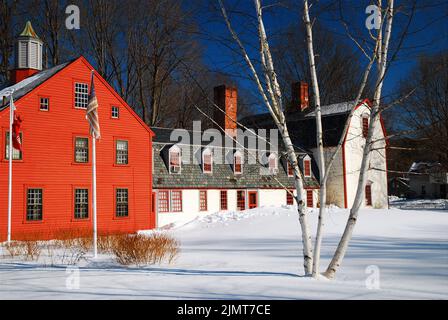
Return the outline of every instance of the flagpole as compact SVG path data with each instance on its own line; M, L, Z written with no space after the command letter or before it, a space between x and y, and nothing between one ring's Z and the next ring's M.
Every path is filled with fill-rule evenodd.
M93 203L92 207L93 211L93 238L94 254L94 258L97 258L97 200L96 179L96 139L95 134L92 134L92 185L93 193L92 191Z
M10 112L9 135L9 144L8 149L9 163L8 186L8 216L7 221L8 219L7 226L7 243L10 244L11 242L11 234L12 202L12 158L13 158L12 154L13 150L12 146L13 142L12 135L12 131L14 116L13 90L10 94Z

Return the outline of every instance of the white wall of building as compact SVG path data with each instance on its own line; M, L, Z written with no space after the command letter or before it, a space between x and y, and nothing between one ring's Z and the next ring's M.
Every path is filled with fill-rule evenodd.
M207 190L207 202L208 206L207 211L199 211L199 198L200 190L196 189L184 189L182 192L182 212L168 212L164 213L158 212L158 205L156 205L157 215L157 227L160 228L174 223L179 224L187 223L195 218L220 211L220 190L216 189L211 189ZM286 205L286 191L281 189L246 189L246 210L248 207L248 192L256 191L258 195L258 207L277 207L282 205ZM229 189L227 190L228 210L226 211L237 211L237 190ZM319 200L319 194L318 190L313 190L314 206L315 208ZM158 190L154 190L157 196L155 201L158 201Z
M345 145L345 161L346 173L347 195L347 202L349 209L352 205L356 194L362 158L363 149L365 142L362 132L362 119L363 115L370 115L370 110L366 105L362 105L356 111L351 121ZM371 184L372 196L372 208L387 208L388 204L387 185L387 175L386 156L384 135L380 120L375 125L374 136L373 140L378 142L374 143L370 159L370 168L367 175L368 183Z

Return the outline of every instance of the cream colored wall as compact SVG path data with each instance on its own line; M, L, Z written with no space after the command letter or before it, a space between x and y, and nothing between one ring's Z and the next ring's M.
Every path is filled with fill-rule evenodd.
M345 146L345 160L347 179L347 203L350 208L353 203L356 194L360 170L365 139L362 134L362 115L370 115L370 109L364 105L357 109L352 119ZM380 121L375 124L374 139L375 142L373 146L373 150L370 157L370 164L367 178L371 185L372 191L372 206L375 208L387 208L388 204L387 189L386 157L385 150L386 145Z

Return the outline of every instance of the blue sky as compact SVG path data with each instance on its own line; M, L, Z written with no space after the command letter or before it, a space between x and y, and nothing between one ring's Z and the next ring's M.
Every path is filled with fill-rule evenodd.
M384 95L394 94L398 82L409 74L422 54L433 53L448 49L448 1L438 0L417 0L415 10L405 37L395 61L391 64L384 87ZM368 37L368 32L365 26L367 15L365 9L371 1L342 1L340 8L337 1L320 1L311 9L311 17L316 19L339 39L353 46L359 53L361 60L365 63L367 61L346 34L345 28L340 20L340 12L343 12L344 18L349 24L351 32L362 37ZM206 63L215 70L221 70L226 72L245 75L248 70L245 65L233 65L235 55L230 48L216 39L203 39L202 41L206 48ZM253 33L257 30L249 23L253 19L254 9L252 0L224 0L226 7L229 11L238 10L237 14L232 14L232 23L247 44L257 40ZM302 0L290 1L289 7L277 6L270 8L265 15L266 28L269 34L274 34L279 30L300 19ZM208 13L203 15L198 19L201 25L202 31L212 38L224 36L228 37L228 32L219 13L212 16ZM409 17L410 10L409 4L411 0L405 1L395 1L397 10L394 22L393 44L392 53L397 45L401 34L405 30ZM243 89L254 90L253 84L249 80L238 78L238 86ZM249 48L249 52L257 57L255 41L253 50ZM322 13L323 9L332 5L333 10ZM271 1L265 0L265 4L277 3L280 1ZM217 5L217 0L211 0L209 5Z

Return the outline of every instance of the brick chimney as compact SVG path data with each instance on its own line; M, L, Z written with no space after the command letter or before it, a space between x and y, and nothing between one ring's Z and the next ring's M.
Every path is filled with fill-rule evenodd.
M11 81L15 84L29 77L42 70L42 54L43 42L36 34L30 22L28 21L23 31L18 37L15 48L15 69L11 70Z
M299 110L303 112L305 110L310 107L309 106L309 98L308 83L301 81L299 82L295 82L292 84L291 91L291 96L292 98L290 111L295 111Z
M226 115L217 108L214 108L214 121L216 122L230 134L234 137L236 136L237 123L235 122L237 119L237 103L238 95L237 88L230 86L222 85L214 88L214 102L218 107L226 112ZM215 125L216 129L220 130L220 128Z

